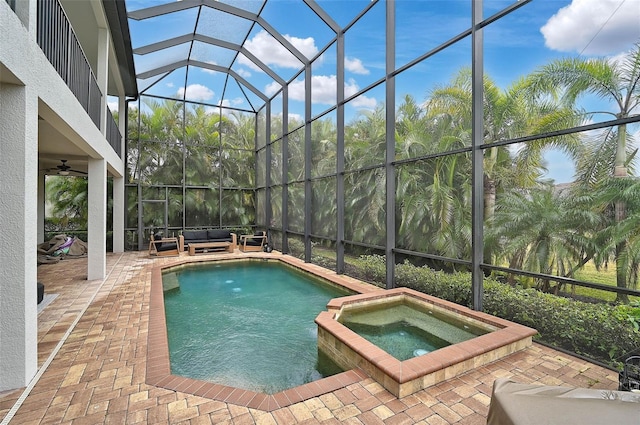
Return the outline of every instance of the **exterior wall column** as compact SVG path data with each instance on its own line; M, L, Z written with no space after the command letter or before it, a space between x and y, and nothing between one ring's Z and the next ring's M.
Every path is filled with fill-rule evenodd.
M38 216L36 207L38 187L38 102L36 94L27 86L0 83L0 127L2 131L2 142L0 146L0 168L11 171L3 173L0 179L0 231L3 236L0 240L0 250L3 256L0 279L0 391L26 386L37 371L37 253L36 249Z
M124 177L113 177L113 212L112 216L113 222L112 224L113 232L112 238L113 242L113 252L124 252L124 228L125 206L125 195L124 197L125 190Z
M88 280L103 279L106 275L106 221L107 199L107 168L105 159L89 159L88 164Z
M44 172L39 172L38 177L37 207L37 240L39 244L45 241L45 205L46 203L45 194L46 196L45 189L46 176Z
M113 252L124 252L125 242L125 177L113 177L113 212L112 216L113 240ZM121 150L123 157L126 157L126 146L125 142L126 132L127 106L128 105L124 96L120 96L118 110L118 126L121 136ZM123 173L126 173L126 165Z

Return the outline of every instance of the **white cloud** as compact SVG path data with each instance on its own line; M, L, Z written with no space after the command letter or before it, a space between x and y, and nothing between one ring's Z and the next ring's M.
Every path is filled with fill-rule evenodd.
M219 107L220 106L231 107L235 107L244 103L244 99L240 97L237 97L233 99L224 99L218 102Z
M316 76L312 76L312 93L312 103L315 103L331 105L336 103L337 80L335 75L326 76L318 75ZM301 92L302 97L304 94L304 81L297 81L293 84L299 83L299 87L293 91L296 93ZM291 94L291 87L290 92Z
M264 72L260 67L254 64L254 62L247 58L244 54L240 53L238 55L238 59L237 59L239 64L246 66L250 69L257 72Z
M294 121L302 123L304 122L304 118L302 115L294 113L289 113L288 115L290 123L292 121Z
M240 105L244 103L244 98L239 97L232 99L224 99L219 101L217 106L209 106L205 107L205 112L209 114L215 114L217 115L221 113L222 110L222 116L231 116L233 111L227 107L235 107Z
M117 112L119 109L119 102L117 101L113 101L115 102L107 102L108 107L111 112Z
M304 55L307 59L311 59L316 56L319 50L315 44L315 41L313 37L301 38L290 36L285 33L284 38L288 41Z
M350 79L349 80L345 82L345 87L344 94L345 98L347 98L353 95L359 91L359 87L355 81L356 80Z
M205 113L211 115L215 114L219 114L220 108L212 106L205 106Z
M371 110L375 109L376 105L377 105L377 101L375 98L371 98L364 95L360 95L354 99L348 104L350 105L361 108L366 109L371 109Z
M289 123L292 123L290 122L295 121L299 123L304 123L304 118L301 114L293 113L289 113L288 115ZM282 118L282 113L278 113L280 114L275 114L275 117L280 118Z
M331 105L336 103L336 75L324 76L318 75L316 76L312 76L312 103L326 104ZM289 85L289 97L294 100L301 101L305 101L305 81L300 79L293 82ZM266 91L269 96L275 93L280 87L275 81L267 86Z
M586 55L614 55L629 49L640 37L640 6L637 0L622 1L618 0L573 0L570 5L562 8L554 15L548 21L541 29L547 47L557 51L582 53Z
M241 68L237 70L238 75L239 75L244 78L248 78L253 74L247 70L243 68Z
M378 101L374 98L371 98L364 95L360 95L352 100L349 104L353 106L368 109L374 109ZM347 82L345 82L345 98L353 95L359 91L359 88L354 79L351 79Z
M298 69L302 68L302 63L286 48L265 31L261 30L252 38L247 40L244 45L247 49L263 62L267 65L276 67ZM312 36L304 39L284 34L284 38L288 41L306 57L311 58L318 53L318 49ZM239 63L245 65L254 70L260 69L242 54L238 58Z
M227 108L230 106L231 106L231 101L228 99L224 99L217 104L220 106L222 106L222 108L217 108L218 110L221 109L223 117L224 116L228 116L231 114L231 110ZM218 113L220 112L215 112Z
M265 87L265 95L270 96L271 96L278 92L279 89L280 91L281 85L274 81L266 86Z
M337 79L335 75L330 75L326 76L320 75L312 76L312 103L317 104L321 104L332 105L336 104ZM289 97L294 100L301 101L305 101L305 81L300 79L293 82L289 85ZM373 98L362 95L354 99L351 104L355 106L371 108L375 107L377 101ZM345 83L344 92L345 99L357 93L360 89L355 80L351 79ZM277 92L280 88L279 84L275 82L265 86L265 94L270 97Z
M371 72L365 68L361 60L357 58L353 58L345 57L344 64L346 69L356 74L367 75Z
M172 88L174 87L174 84L172 82L168 82L166 85L167 87Z
M184 96L189 100L210 100L214 96L214 92L205 86L198 84L192 84L186 87L188 88L180 87L178 90L177 94L180 98ZM186 96L184 95L186 90Z
M207 106L209 107L205 107L205 112L210 115L220 115L222 112L222 116L229 116L231 112L229 109L225 108L221 108L217 106ZM223 106L227 106L226 101L222 101Z

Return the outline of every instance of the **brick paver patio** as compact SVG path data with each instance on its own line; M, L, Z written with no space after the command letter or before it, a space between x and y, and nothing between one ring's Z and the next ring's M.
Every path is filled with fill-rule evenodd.
M46 285L45 293L60 295L38 316L38 361L40 372L29 387L0 393L0 420L11 418L10 424L134 424L138 423L205 424L374 424L485 425L493 381L500 377L512 377L520 382L617 390L617 373L537 344L511 356L401 399L397 399L376 382L357 370L352 373L353 383L334 391L280 408L265 410L253 409L145 384L151 271L154 266L172 259L150 258L145 253L129 252L122 254L109 254L107 258L108 277L103 281L87 281L87 259L66 259L56 264L38 266L38 279ZM233 254L209 254L213 257L244 255L237 252Z

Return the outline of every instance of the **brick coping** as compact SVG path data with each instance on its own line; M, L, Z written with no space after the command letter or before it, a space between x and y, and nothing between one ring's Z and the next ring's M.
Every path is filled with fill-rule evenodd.
M320 312L315 321L319 328L318 345L343 368L358 367L362 369L397 397L404 397L434 384L461 374L530 346L537 330L512 322L410 289L402 287L387 290L381 293L360 294L333 299L327 304L328 311ZM462 321L483 327L490 332L404 361L399 360L339 322L338 318L344 310L357 306L380 309L389 304L399 302L414 306L426 315L430 310L443 312Z
M207 398L214 400L269 412L343 388L368 378L364 372L357 369L351 370L272 394L267 394L175 375L171 374L162 282L162 271L166 269L199 262L228 261L259 259L282 262L328 280L337 285L345 287L357 293L367 293L383 290L376 287L346 276L338 275L321 267L304 262L294 257L278 254L266 255L258 253L254 254L243 253L242 255L233 254L202 257L183 258L152 268L151 276L147 361L145 382L151 385Z

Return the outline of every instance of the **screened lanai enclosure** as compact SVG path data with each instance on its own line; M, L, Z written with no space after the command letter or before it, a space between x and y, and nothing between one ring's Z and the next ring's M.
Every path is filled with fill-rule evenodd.
M640 252L640 184L637 178L636 149L639 139L640 34L636 25L624 44L605 39L624 21L624 10L612 8L588 38L574 36L575 29L565 15L570 2L524 1L240 0L126 1L140 96L128 102L127 162L127 248L145 250L152 230L175 236L186 229L225 228L241 233L265 229L275 249L344 273L367 277L389 288L399 284L398 272L406 264L425 266L447 273L460 272L471 292L470 306L482 310L485 277L512 287L531 288L590 301L636 302ZM598 278L606 273L609 285Z

